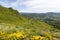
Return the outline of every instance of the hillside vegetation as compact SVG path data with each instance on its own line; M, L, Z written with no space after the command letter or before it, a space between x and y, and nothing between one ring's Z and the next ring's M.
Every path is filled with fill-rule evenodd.
M53 28L53 26L46 23L42 20L38 18L33 18L25 17L21 15L20 14L17 10L13 10L12 8L6 8L2 6L0 6L0 40L56 40L60 39L60 33L59 35L60 31L60 30L59 30L55 28Z
M21 13L21 15L26 17L33 18L37 18L41 19L48 24L54 26L54 28L60 29L60 13L50 12L46 12L48 13Z

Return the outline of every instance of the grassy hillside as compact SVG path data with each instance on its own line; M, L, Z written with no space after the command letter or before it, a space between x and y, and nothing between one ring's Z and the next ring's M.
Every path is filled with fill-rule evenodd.
M37 18L41 19L47 23L48 24L54 26L54 28L60 29L60 13L52 12L49 12L45 13L21 13L21 15L26 17L33 18Z
M60 37L59 32L60 34L60 30L53 28L53 26L49 25L43 21L37 18L30 18L19 15L21 14L16 10L11 9L13 8L7 8L0 6L0 40L56 40L58 38L59 40ZM58 32L58 36L57 34ZM57 38L56 39L56 37L57 37Z

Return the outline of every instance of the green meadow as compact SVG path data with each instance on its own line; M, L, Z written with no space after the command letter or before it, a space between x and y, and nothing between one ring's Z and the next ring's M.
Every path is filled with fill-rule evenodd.
M43 20L39 18L33 18L22 16L21 13L18 12L18 11L11 8L7 8L2 6L0 6L0 40L60 40L60 29L54 28L54 26L49 24L50 23L47 23Z

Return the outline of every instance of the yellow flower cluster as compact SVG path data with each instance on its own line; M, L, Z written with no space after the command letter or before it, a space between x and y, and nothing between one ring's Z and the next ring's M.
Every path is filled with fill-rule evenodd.
M43 40L45 38L41 36L34 36L30 39L33 40Z
M17 38L25 38L27 36L20 32L14 32L16 33L9 34L9 37L15 36Z
M6 34L5 33L5 32L0 31L0 35Z
M2 40L8 39L9 40L9 39L13 39L13 38L16 39L16 38L18 39L21 38L22 40L24 38L27 36L23 34L23 33L18 31L13 33L9 34L5 32L0 31L0 37ZM14 37L15 37L15 38Z
M45 37L41 36L31 36L29 35L23 33L25 32L19 31L12 33L10 33L10 34L6 32L0 31L0 39L4 40L8 39L9 40L21 40L19 39L23 40L26 40L28 37L29 36L29 39L32 40L45 40L47 38L49 40L53 40L52 35L51 33L45 32Z
M0 31L0 38L5 39L6 37L5 33L6 35L6 33L2 31Z

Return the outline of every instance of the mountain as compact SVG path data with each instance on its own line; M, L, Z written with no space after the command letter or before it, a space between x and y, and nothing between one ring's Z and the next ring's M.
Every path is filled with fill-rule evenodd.
M60 18L60 13L50 12L46 12L48 13L21 13L22 16L31 17L32 18L36 17L45 18L49 17L52 18Z
M48 13L21 13L22 16L32 18L37 18L42 20L48 24L54 26L54 28L60 29L60 13L50 12L46 12Z
M38 37L39 39L36 39L39 40L40 39L43 40L44 39L44 40L52 40L53 38L54 40L60 38L59 32L60 33L60 30L57 29L53 27L52 25L49 25L48 23L46 23L42 20L40 18L35 18L35 15L38 16L38 15L41 16L41 18L45 17L45 14L42 15L43 14L39 15L39 14L32 14L31 16L30 14L24 14L22 15L23 14L18 12L18 11L11 8L6 8L6 7L0 6L0 40L32 40L31 38L35 39L35 37L37 38ZM58 32L58 35L55 33ZM34 18L30 18L30 17L34 17ZM30 16L29 18L28 15ZM27 15L27 17L25 17ZM33 37L34 35L35 37ZM58 38L56 38L57 36ZM54 35L52 36L52 35ZM42 39L41 39L42 38ZM55 39L54 39L55 38Z

